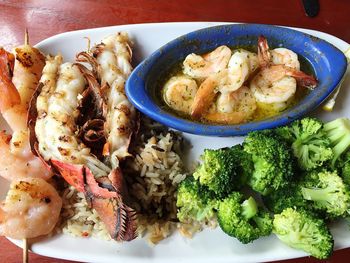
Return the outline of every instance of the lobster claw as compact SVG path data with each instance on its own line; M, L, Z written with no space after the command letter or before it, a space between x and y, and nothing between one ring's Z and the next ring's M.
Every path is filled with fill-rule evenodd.
M55 160L51 160L52 165L57 169L65 180L79 191L84 193L90 207L95 209L104 223L108 231L112 238L118 241L129 241L135 239L137 235L136 211L124 203L127 199L127 193L122 173L119 168L112 170L108 176L100 177L96 179L90 170L90 169L82 165L68 164Z

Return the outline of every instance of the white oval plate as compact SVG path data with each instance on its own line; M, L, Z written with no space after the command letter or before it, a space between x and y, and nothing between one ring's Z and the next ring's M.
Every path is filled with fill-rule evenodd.
M130 262L192 262L243 262L270 261L307 256L303 252L292 249L284 245L273 235L257 240L251 244L245 245L226 235L219 229L208 229L198 234L192 239L185 239L177 233L153 247L148 244L145 239L140 238L131 242L122 244L112 241L104 241L92 238L76 238L62 234L49 238L44 238L32 244L31 249L34 253L57 258L90 262L122 262L126 260ZM166 23L126 25L69 32L51 37L35 45L45 53L55 54L61 52L66 61L72 61L77 53L87 48L87 41L83 37L89 37L92 43L99 43L103 37L118 31L124 30L128 32L134 42L134 61L139 62L161 46L174 38L194 30L224 23L204 22L192 22L188 23ZM195 161L205 148L217 148L234 145L242 142L242 138L238 137L232 138L220 138L183 134L194 145L187 159L188 163ZM349 78L344 81L334 111L330 113L323 112L319 110L311 114L325 120L329 120L342 116L350 117L350 96L346 94L350 84ZM350 247L350 234L349 227L343 220L332 225L331 229L335 239L335 249ZM331 35L317 31L301 29L296 29L326 40L333 44L343 51L349 48L349 44ZM0 178L0 197L5 197L8 185L4 180ZM21 241L11 239L16 245L21 246ZM5 127L4 121L0 119L0 129ZM346 74L350 74L349 69Z

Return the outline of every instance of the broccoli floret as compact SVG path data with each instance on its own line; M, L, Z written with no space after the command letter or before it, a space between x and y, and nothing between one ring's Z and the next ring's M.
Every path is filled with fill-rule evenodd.
M350 187L350 151L348 151L343 157L341 161L342 163L341 171L340 173L343 180L346 185Z
M232 192L228 197L224 199L219 203L217 215L219 224L222 230L227 234L231 236L235 237L241 242L245 244L253 241L261 236L265 236L270 234L272 230L272 220L268 212L263 211L259 211L258 207L253 197L251 197L246 200L245 201L243 195L238 192Z
M304 199L312 201L312 207L316 210L321 212L325 212L327 217L333 218L343 216L345 216L350 204L350 193L340 176L339 177L335 171L332 172L324 170L322 171L312 171L305 175L304 180L300 184L300 190L304 198Z
M268 194L270 191L279 189L287 185L294 175L294 169L295 163L293 155L290 148L283 140L273 132L269 130L263 131L255 131L248 134L243 144L244 149L247 153L251 154L254 166L254 170L248 180L248 184L256 191L264 195Z
M276 129L276 133L283 137L286 141L290 143L293 150L294 155L297 157L300 168L304 170L310 170L322 166L326 162L332 159L334 155L331 145L331 142L327 136L323 129L323 123L316 119L307 117L301 120L297 120L293 122L290 126L286 126Z
M307 208L309 205L308 201L304 198L297 183L292 182L286 187L277 190L270 193L266 196L263 196L263 200L266 207L272 212L278 214L276 213L281 213L284 209L292 207L296 207Z
M349 158L342 168L341 172L341 176L343 179L344 183L348 186L350 186L350 155Z
M203 162L196 170L193 175L201 184L206 186L220 197L224 197L235 190L239 190L246 182L248 176L253 169L251 158L243 149L241 145L236 145L230 148L225 148L216 150L206 149L201 157Z
M333 219L334 218L342 216L346 216L350 205L350 193L347 186L343 182L336 172L331 172L324 170L314 170L308 172L298 181L292 182L286 187L270 193L266 196L263 197L264 203L269 210L275 213L281 213L284 209L292 207L302 208L316 212L324 217Z
M337 159L349 148L350 144L350 120L347 118L339 118L337 119L332 121L325 124L323 128L328 137L331 142L333 148L334 156L332 161L332 165L334 165Z
M328 259L332 253L334 244L333 238L327 226L324 221L318 218L302 209L287 208L281 214L275 214L273 222L273 231L281 241L291 247L302 250L319 259Z
M180 183L178 187L177 196L177 203L178 211L177 216L180 222L185 223L197 222L201 222L205 223L215 218L215 211L217 207L218 202L215 198L214 193L205 187L200 185L199 182L194 179L193 176L189 176Z
M345 184L349 187L350 187L350 150L348 150L339 157L336 161L334 167L338 172L339 176L341 176Z

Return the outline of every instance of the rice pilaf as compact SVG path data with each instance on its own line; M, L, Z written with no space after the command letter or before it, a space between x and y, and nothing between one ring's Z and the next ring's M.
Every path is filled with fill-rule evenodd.
M181 157L184 153L183 149L184 143L183 139L180 135L169 130L163 126L148 119L143 116L140 131L130 147L130 151L134 157L127 160L124 164L123 173L127 182L130 199L130 204L138 213L138 230L139 236L147 235L147 239L151 244L155 244L170 235L176 229L177 225L176 190L178 184L187 176ZM91 236L107 240L111 240L107 230L94 209L90 209L83 194L76 191L73 187L70 186L63 190L62 195L64 202L61 214L61 223L58 228L62 229L63 233L86 237Z

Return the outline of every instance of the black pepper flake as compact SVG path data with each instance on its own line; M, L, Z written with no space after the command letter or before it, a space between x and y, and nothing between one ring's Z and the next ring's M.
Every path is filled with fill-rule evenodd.
M157 151L161 152L165 152L165 150L155 145L153 145L150 147Z

